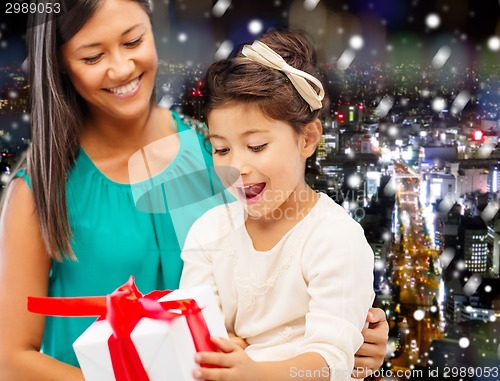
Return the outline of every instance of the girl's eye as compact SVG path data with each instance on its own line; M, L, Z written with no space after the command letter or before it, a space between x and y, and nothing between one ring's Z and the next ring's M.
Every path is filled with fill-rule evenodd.
M212 154L216 155L214 154L222 155L226 155L229 151L229 149L228 148L224 148L222 149L214 149L214 153Z
M143 38L142 36L136 40L123 44L127 47L135 47L139 45L143 42Z
M268 144L266 144L268 143L256 146L249 146L248 148L253 152L259 152L265 149L266 147L267 149Z
M98 55L91 57L83 58L83 61L87 64L93 64L98 62L103 55L104 54L98 54Z

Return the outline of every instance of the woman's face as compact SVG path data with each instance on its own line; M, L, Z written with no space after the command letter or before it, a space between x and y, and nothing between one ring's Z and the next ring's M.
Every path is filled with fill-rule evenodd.
M98 9L78 33L60 47L60 51L64 72L68 75L76 90L87 103L93 118L108 117L121 120L138 118L145 113L150 106L150 100L154 87L157 68L157 55L149 17L138 3L130 0L104 0Z

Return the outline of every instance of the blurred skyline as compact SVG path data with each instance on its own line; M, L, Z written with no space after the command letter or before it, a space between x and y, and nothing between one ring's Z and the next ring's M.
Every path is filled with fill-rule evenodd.
M500 37L500 0L471 1L467 0L456 1L446 0L425 1L419 0L356 0L352 1L332 0L272 0L255 2L222 0L153 0L153 23L160 58L182 63L189 62L207 65L217 58L216 53L222 42L229 42L225 46L234 47L251 40L262 31L272 27L288 27L305 31L312 37L316 45L320 62L331 62L339 58L344 51L352 46L351 37L360 36L363 44L355 48L357 54L353 64L368 61L383 61L396 62L406 60L429 61L442 45L450 46L453 52L451 59L455 58L460 64L483 59L491 52L487 42L493 37ZM27 16L21 15L5 14L5 9L0 15L0 65L21 64L25 58L24 39Z

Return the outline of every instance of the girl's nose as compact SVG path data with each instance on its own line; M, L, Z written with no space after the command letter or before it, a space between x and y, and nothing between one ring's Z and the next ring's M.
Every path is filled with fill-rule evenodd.
M248 162L242 155L234 154L233 154L231 159L230 166L236 170L237 170L240 175L245 175L249 173L250 171L250 166Z

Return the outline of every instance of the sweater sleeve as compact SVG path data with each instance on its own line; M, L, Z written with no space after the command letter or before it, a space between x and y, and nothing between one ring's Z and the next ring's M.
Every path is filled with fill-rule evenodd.
M217 294L213 272L212 263L212 250L208 247L206 237L208 232L206 227L212 213L208 212L194 223L188 233L186 239L181 255L183 262L183 268L181 276L179 288L185 288L194 287L202 285L207 285L213 288L215 293Z
M366 240L361 226L346 214L332 224L323 224L319 232L310 238L302 258L302 268L310 298L309 311L306 316L305 338L297 353L315 352L323 356L330 369L331 380L346 380L350 378L354 363L354 355L364 341L361 332L374 298L373 283L373 271L374 259L373 252Z

